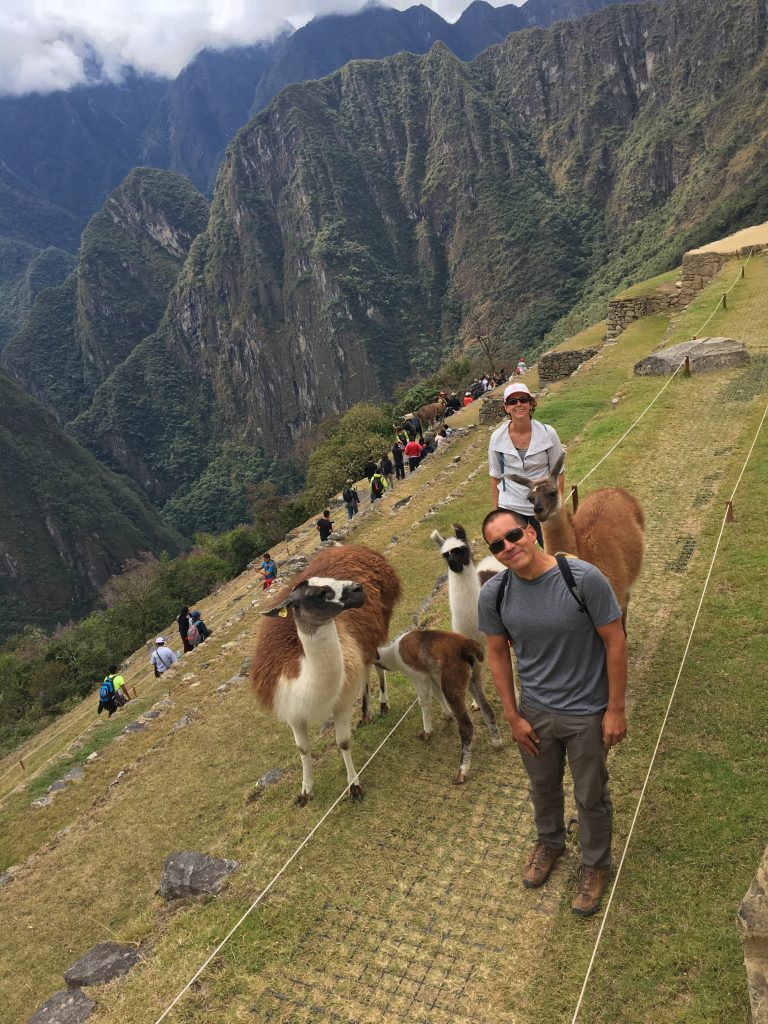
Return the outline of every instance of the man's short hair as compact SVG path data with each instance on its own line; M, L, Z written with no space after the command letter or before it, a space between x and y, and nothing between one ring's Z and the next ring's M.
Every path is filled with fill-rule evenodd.
M329 509L325 509L322 515L329 516L330 512L330 510Z
M270 553L269 552L265 552L262 554L262 558L267 559L271 558L270 557Z
M525 527L530 525L526 516L510 509L500 508L493 510L487 514L483 521L481 529L483 537L485 537L485 531L487 526L497 518L503 515L511 516L520 526Z

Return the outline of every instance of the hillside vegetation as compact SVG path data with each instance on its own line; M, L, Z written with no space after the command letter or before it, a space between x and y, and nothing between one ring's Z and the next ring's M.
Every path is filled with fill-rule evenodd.
M580 489L620 483L639 496L648 518L646 566L630 606L630 739L611 756L619 856L703 587L727 500L736 484L736 524L727 526L582 1013L591 1022L652 1020L747 1024L749 1009L735 913L764 848L768 801L760 784L767 718L762 694L760 617L768 562L762 511L768 498L763 436L738 479L768 401L768 337L761 311L768 285L768 259L755 256L709 330L745 340L753 358L748 367L673 381L655 401L663 382L633 376L633 363L659 345L687 339L707 317L739 268L732 265L674 321L661 314L636 323L568 381L552 388L538 410L568 444L568 481L579 481L644 411L641 421ZM0 892L3 1021L25 1020L61 983L61 971L96 942L110 937L141 944L144 961L125 979L92 993L100 1005L93 1021L145 1022L160 1015L344 788L343 767L330 735L316 741L316 796L307 810L292 808L300 767L291 735L257 710L247 687L234 678L253 648L263 596L247 573L200 605L215 636L163 681L152 681L143 649L130 660L125 676L139 696L117 719L96 724L92 700L16 753L25 759L29 782L11 758L0 764L0 865L20 865ZM381 1021L427 1022L570 1019L600 921L574 922L567 911L578 858L571 847L543 891L523 891L517 876L533 836L522 768L510 745L496 755L478 727L471 780L460 788L449 784L458 746L454 728L438 729L430 749L415 741L418 713L412 709L363 775L367 799L359 806L342 803L177 1007L170 1020ZM487 506L486 429L464 433L352 526L346 537L385 552L403 578L404 596L392 627L448 622L444 590L428 601L443 564L428 534L462 521L475 538ZM234 858L242 863L221 896L167 908L156 894L161 862L170 851L189 848ZM391 716L355 733L352 747L359 768L414 701L409 684L393 680ZM45 808L29 802L94 750L98 757ZM310 551L317 540L310 523L276 557ZM154 706L160 714L139 731L122 734L123 725ZM254 782L274 767L286 772L278 784L260 790ZM104 885L104 864L118 864L119 880ZM459 425L477 416L473 407L456 417Z

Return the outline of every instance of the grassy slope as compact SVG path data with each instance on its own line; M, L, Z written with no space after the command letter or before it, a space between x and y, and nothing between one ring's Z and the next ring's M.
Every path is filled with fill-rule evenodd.
M523 778L513 750L494 755L479 725L472 780L462 789L449 785L458 747L453 729L439 729L429 751L413 741L419 716L413 711L366 774L368 796L361 808L342 805L177 1010L174 1020L352 1020L465 1021L566 1019L574 1005L598 922L574 923L564 909L577 859L571 851L543 892L531 895L519 887L516 872L532 834ZM0 802L0 864L29 862L0 894L0 914L11 923L0 939L0 985L8 994L0 1020L22 1020L61 983L61 971L97 940L151 941L147 962L123 982L98 992L98 1021L154 1021L344 786L342 767L329 736L318 741L317 788L314 803L303 813L288 806L300 778L292 738L255 710L243 685L218 695L215 688L238 669L257 626L245 576L225 586L202 607L217 634L174 675L173 707L147 729L106 746L83 780L38 812L27 807L41 782ZM582 1020L748 1020L748 1005L734 915L763 848L767 798L752 779L766 724L749 668L761 663L753 624L766 581L758 520L743 500L751 491L758 511L768 496L768 476L756 457L737 496L738 529L727 534L662 754L632 848ZM673 382L645 419L586 485L624 483L641 496L649 519L647 565L630 611L632 740L612 757L618 846L628 824L703 580L723 506L765 401L768 383L751 369ZM405 594L394 628L405 628L442 567L428 532L463 520L474 534L487 504L488 485L483 466L486 433L455 441L448 454L432 457L395 497L414 491L412 501L394 518L386 505L360 522L355 536L388 553L404 578ZM672 331L662 315L637 323L573 380L553 388L540 411L570 445L570 480L579 479L647 406L661 382L632 377L631 365L659 342L676 340L704 319L721 287L719 280ZM184 847L234 857L243 863L222 896L169 909L154 895L164 855ZM768 284L768 261L759 259L710 328L742 337L765 356L768 340L756 310ZM408 685L394 681L391 716L354 736L355 758L359 767L413 699ZM127 676L140 684L139 711L164 693L143 668L147 652L138 653ZM276 765L287 769L286 780L249 803L256 777ZM83 721L57 724L65 734L29 761L33 769L89 720L85 704ZM121 882L104 884L104 864L121 861ZM173 732L173 722L193 708L194 724ZM83 756L115 720L85 737ZM447 611L441 598L429 616L444 625ZM17 776L0 777L0 801ZM112 790L106 786L127 766L127 776ZM446 494L458 496L429 514ZM608 400L624 394L614 412ZM695 544L689 564L681 554Z

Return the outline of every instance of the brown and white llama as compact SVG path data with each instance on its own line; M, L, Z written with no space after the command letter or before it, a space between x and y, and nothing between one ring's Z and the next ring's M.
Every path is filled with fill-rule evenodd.
M423 728L419 738L429 742L432 734L431 702L434 695L439 702L446 720L456 719L461 743L461 758L458 773L454 781L458 784L465 782L470 770L474 726L466 707L466 695L475 666L483 661L483 650L476 641L454 632L431 630L410 630L378 650L378 663L384 669L401 672L412 679L421 709Z
M561 455L548 476L534 480L515 474L510 478L529 489L528 497L533 505L535 515L542 527L545 551L550 554L561 552L573 554L599 568L610 582L622 611L622 624L626 634L626 619L631 590L641 571L644 551L644 513L637 499L622 487L600 488L581 500L575 513L567 509L557 485L557 480L565 458Z
M485 650L485 637L478 628L478 601L481 585L505 567L492 556L487 556L476 566L473 560L470 546L465 529L459 524L453 523L455 537L443 538L437 530L432 532L431 538L439 547L448 567L448 590L452 630L473 640ZM493 745L500 748L502 743L493 709L487 700L483 688L480 662L476 662L473 666L470 690L491 734Z
M308 726L333 718L337 742L346 767L350 799L359 801L363 795L350 753L353 709L356 699L363 694L365 714L370 666L376 661L378 646L386 642L393 607L401 593L400 581L388 561L380 554L362 545L347 545L320 551L278 597L278 604L265 614L252 664L252 681L257 698L265 708L291 727L302 761L302 790L296 802L304 806L312 796L313 776ZM382 707L386 708L386 691L382 692Z

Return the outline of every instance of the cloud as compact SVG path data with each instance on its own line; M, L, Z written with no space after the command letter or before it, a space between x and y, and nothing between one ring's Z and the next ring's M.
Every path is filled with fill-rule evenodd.
M118 81L129 65L141 72L172 78L202 49L244 45L272 38L289 22L295 28L321 13L350 13L363 7L365 0L33 0L2 0L0 15L0 96L63 90L94 79L94 58L102 79ZM446 18L455 18L470 0L432 0L431 7ZM390 5L402 8L411 5L407 0L393 0Z

